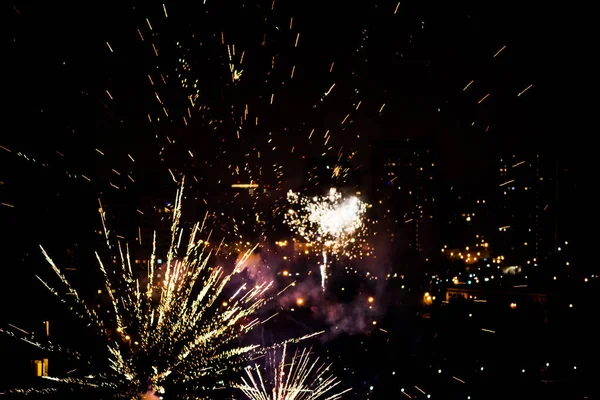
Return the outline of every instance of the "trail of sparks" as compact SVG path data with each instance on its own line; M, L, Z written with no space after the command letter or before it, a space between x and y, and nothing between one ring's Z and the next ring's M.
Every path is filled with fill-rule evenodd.
M340 398L352 389L344 390L335 394L330 394L340 383L336 377L330 372L331 365L320 364L317 357L314 361L310 357L310 350L303 349L300 353L297 349L288 364L286 358L287 345L284 345L280 361L274 370L273 385L266 384L258 366L246 368L246 377L242 378L242 383L238 387L249 400L316 400L320 399L335 400Z
M366 229L363 218L368 205L354 196L346 198L333 187L326 196L306 197L292 191L288 192L288 201L292 206L296 206L300 209L290 208L285 216L286 223L301 237L320 251L323 261L320 267L322 287L324 291L327 273L328 259L327 254L342 255L352 257L351 251Z
M147 382L160 393L164 393L164 384L169 383L177 387L198 389L200 382L204 380L215 382L222 380L238 365L263 351L259 345L232 345L232 341L260 324L258 318L251 316L270 299L267 295L273 282L263 282L250 287L243 282L224 303L225 291L234 276L244 269L244 264L254 248L243 255L230 274L220 266L213 267L208 264L211 252L207 247L207 241L198 239L200 224L196 223L190 231L187 246L182 246L184 231L180 226L183 184L177 193L172 219L170 244L165 265L156 265L156 234L144 284L133 275L137 272L132 268L129 247L118 245L120 266L105 265L98 253L96 255L111 305L111 311L106 318L100 319L93 308L86 304L42 247L42 253L62 283L62 289L55 289L38 277L41 282L77 316L94 329L96 336L104 342L108 359L99 360L76 353L44 340L36 340L33 335L19 328L0 331L47 351L62 353L82 361L89 359L88 366L99 371L92 377L48 377L61 385L84 387L91 389L113 390L116 397L135 398ZM111 245L103 208L99 207L108 247ZM11 394L44 393L31 389L15 389Z

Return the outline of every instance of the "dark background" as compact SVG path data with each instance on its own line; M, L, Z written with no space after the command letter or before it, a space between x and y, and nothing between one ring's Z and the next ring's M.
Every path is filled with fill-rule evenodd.
M114 227L131 239L130 227L141 218L134 210L147 210L149 198L171 197L176 188L167 169L184 171L194 191L216 208L216 182L246 181L249 176L234 176L229 164L247 165L255 171L263 167L262 181L277 187L296 180L304 166L302 157L321 155L323 133L330 128L332 153L358 151L354 164L368 163L371 142L381 139L421 138L431 143L442 163L441 179L448 184L474 188L490 174L490 160L513 149L519 153L544 152L572 164L576 140L570 132L564 86L566 16L559 20L556 10L542 2L479 2L403 1L395 15L396 1L282 1L253 3L209 0L205 6L202 2L166 3L169 17L165 19L160 2L139 2L135 4L24 2L3 3L1 12L4 70L1 147L0 152L0 203L0 219L4 232L1 248L4 286L0 294L0 321L33 326L46 317L63 318L56 304L34 275L52 276L37 245L43 245L59 265L78 267L69 277L92 294L98 287L93 251L104 243L97 211L100 196ZM473 338L467 324L446 323L446 310L432 326L404 307L390 308L388 319L399 321L393 346L398 355L387 360L378 354L394 354L379 336L339 338L328 350L347 358L338 365L367 366L354 376L344 376L346 383L363 389L379 379L389 385L398 383L385 375L393 364L408 381L446 388L426 374L438 372L435 363L445 360L460 370L459 356L448 356L448 348L469 351L479 364L490 348L503 353L502 340L489 342L476 336L475 343L461 343L461 337ZM498 371L494 383L482 380L474 386L483 398L529 395L516 389L529 385L511 372L519 352L514 350L514 358L489 356ZM181 57L190 65L189 80L199 79L199 106L187 125L183 124L192 90L180 87ZM227 50L221 43L221 31L227 43L247 52L241 80L233 86L228 75ZM546 347L576 346L580 334L566 327ZM581 376L565 380L567 397L584 387ZM513 340L524 349L539 337L523 328L523 335ZM371 355L355 359L351 350L368 340ZM247 103L251 112L237 140L238 121ZM18 345L3 339L2 351L26 351ZM156 87L171 116L165 117L154 93ZM151 87L147 74L157 83L163 73L168 84ZM451 331L443 344L434 344L443 329ZM281 179L274 174L272 164L281 165L285 173ZM587 320L592 315L582 311L572 323ZM506 393L489 392L511 381ZM187 214L190 220L203 215L203 209ZM516 95L532 83L533 87L520 97ZM160 55L155 57L150 42L155 43ZM17 356L3 368L23 360ZM313 143L306 138L314 127ZM275 93L275 104L269 105L271 93ZM339 125L349 111L349 122ZM465 398L460 388L454 398ZM390 398L381 392L372 398ZM335 83L330 96L322 96ZM258 116L259 126L249 123ZM293 47L299 31L299 47ZM267 142L272 137L277 151ZM144 18L151 20L151 32Z

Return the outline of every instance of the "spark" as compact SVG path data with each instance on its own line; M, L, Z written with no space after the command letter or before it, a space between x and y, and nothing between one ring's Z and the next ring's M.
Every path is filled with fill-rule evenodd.
M531 84L527 87L516 96L519 97L532 87L533 87L533 84Z
M285 215L285 219L290 228L321 254L323 261L320 266L323 291L325 288L325 284L328 261L328 254L351 256L351 250L365 230L365 224L363 218L368 205L354 196L346 198L333 187L326 196L306 197L290 191L287 196L290 205L299 207L299 209L290 208Z
M482 103L486 98L490 96L489 92L488 94L487 94L482 98L478 101L478 104Z
M335 83L333 83L331 87L329 89L325 94L325 96L329 95L329 94L334 87L335 87Z
M164 264L157 264L157 241L155 232L146 274L140 279L132 265L129 246L110 244L111 233L106 226L105 213L101 203L99 210L106 239L109 249L118 249L118 264L105 263L97 252L96 257L102 275L110 306L108 313L97 313L96 308L86 303L45 250L41 248L42 253L59 280L59 288L55 288L38 277L41 283L91 329L104 344L95 348L105 350L106 360L98 359L96 353L82 354L71 351L46 339L38 340L32 334L14 326L1 332L47 351L64 354L85 362L97 372L79 377L46 377L61 387L79 387L87 389L109 391L120 398L136 398L141 387L150 384L152 389L162 393L165 384L184 390L192 386L196 390L218 385L198 385L204 381L221 382L233 371L239 370L238 366L265 351L258 344L236 345L237 338L259 325L259 319L253 315L271 298L266 296L274 283L267 281L250 286L239 282L233 296L223 303L226 289L230 294L234 277L244 270L244 264L256 246L243 255L229 274L222 267L208 265L212 253L207 240L199 239L200 223L196 223L188 233L187 245L182 243L185 232L180 223L184 185L183 180L177 192L172 213L170 243ZM16 389L8 393L36 393L35 389ZM307 337L289 340L274 347L300 341ZM41 391L57 391L57 387Z
M506 45L505 45L497 51L494 55L493 58L494 58L500 54L506 47Z
M242 378L242 382L238 387L249 400L316 400L320 399L337 400L352 389L346 389L335 394L330 393L340 385L340 381L331 373L331 365L320 364L318 359L310 359L310 349L296 350L290 361L286 364L287 345L284 345L281 357L273 372L273 385L266 385L258 365L246 368L246 377Z
M463 89L463 91L467 91L466 90L470 85L474 83L474 80L471 80Z

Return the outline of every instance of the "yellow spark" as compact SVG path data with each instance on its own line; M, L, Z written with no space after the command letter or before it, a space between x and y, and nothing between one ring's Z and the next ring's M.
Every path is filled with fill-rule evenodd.
M495 53L493 57L494 58L500 54L506 47L506 45L505 45Z
M311 349L296 350L290 361L286 360L287 344L283 345L281 360L275 367L273 385L267 389L258 365L246 367L246 376L241 379L242 383L236 386L251 400L314 400L321 399L336 400L352 389L347 389L331 395L332 390L340 384L339 380L330 372L332 366L319 364L318 359L314 360L310 358Z
M60 283L60 289L55 289L40 278L36 277L45 287L100 336L106 338L106 347L109 353L108 362L112 370L110 383L102 376L52 378L57 384L119 391L118 395L136 398L141 384L146 384L148 378L159 388L165 383L188 384L209 377L216 382L224 378L232 370L238 369L243 362L263 356L265 352L257 345L240 346L235 343L241 335L275 317L277 312L261 322L256 313L270 298L266 296L274 284L270 281L260 282L253 285L241 284L235 290L225 290L235 283L234 277L244 270L244 264L257 247L252 248L243 254L230 273L220 266L208 265L212 252L219 253L223 240L216 250L210 241L211 233L200 239L208 213L201 225L197 222L190 230L182 228L181 222L184 181L182 181L171 210L171 233L165 255L158 259L157 235L155 231L149 260L143 260L145 265L141 279L135 276L129 249L117 241L116 265L106 268L98 252L96 258L101 272L104 277L104 288L100 291L109 297L109 309L98 313L83 300L43 248L42 253ZM304 381L313 389L315 397L304 397L305 400L316 399L326 392L332 400L340 397L328 394L338 381L328 376L329 367L322 368L306 361L300 353L296 359L297 370L290 368L289 381L292 398L281 398L299 400L297 390ZM47 341L37 342L26 332L9 325L10 331L0 327L1 332L20 339L45 351L64 350ZM106 225L106 213L99 198L99 211L108 249L114 249L110 238L124 239L119 235L113 235ZM157 365L150 371L138 368L137 361L141 355L155 354L152 365ZM320 335L322 331L287 340L273 347L295 343ZM137 242L142 245L141 229L138 225ZM224 302L225 293L234 293Z
M333 83L331 87L329 89L325 94L325 96L329 95L329 94L334 87L335 87L335 83Z
M464 92L474 81L475 80L471 80L463 89Z
M111 52L114 52L109 42L107 41L106 43L108 47Z
M478 101L478 105L479 104L484 101L487 97L489 97L490 94L489 93L487 94L482 98Z
M517 95L519 97L532 87L533 87L533 84L531 84L527 87Z

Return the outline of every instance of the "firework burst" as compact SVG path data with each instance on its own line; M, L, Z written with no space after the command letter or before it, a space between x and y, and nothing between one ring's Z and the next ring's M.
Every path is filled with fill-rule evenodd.
M288 192L288 202L297 208L290 208L285 216L286 221L292 230L313 246L321 253L322 259L321 270L322 286L324 291L328 262L328 254L337 255L341 254L352 258L351 250L355 247L359 238L364 234L365 226L363 219L368 205L355 196L345 197L333 187L327 195L322 196L306 197L292 191Z
M62 388L97 390L110 393L111 398L135 399L148 390L149 395L164 392L165 384L175 388L186 397L198 398L198 394L227 385L227 374L243 368L242 363L264 350L259 345L235 346L232 341L260 324L256 312L268 299L267 294L272 282L260 283L250 287L246 284L233 285L232 278L241 271L249 252L237 262L232 272L228 274L221 266L213 267L208 264L211 253L206 241L197 238L204 227L196 223L189 234L186 246L181 244L184 240L184 230L180 227L183 184L177 193L171 228L170 246L164 266L159 270L157 265L155 232L152 254L142 284L132 268L128 246L117 245L120 262L115 268L105 266L100 256L96 254L100 269L105 279L106 292L110 298L111 309L106 318L101 318L94 308L86 304L43 248L42 253L60 281L59 290L37 277L71 311L93 329L96 337L100 338L106 357L99 359L85 353L75 352L37 337L15 326L1 331L46 351L59 353L84 364L79 370L87 372L77 377L45 377ZM58 388L39 389L16 389L9 393L15 394L50 393ZM108 245L111 246L102 205L100 211Z
M331 373L331 365L320 364L318 359L310 359L310 350L297 351L286 364L286 346L284 345L280 361L276 367L273 375L273 383L268 390L258 365L246 368L246 377L242 378L242 383L238 387L249 400L336 400L352 389L347 389L332 395L332 392L340 383L336 377Z

